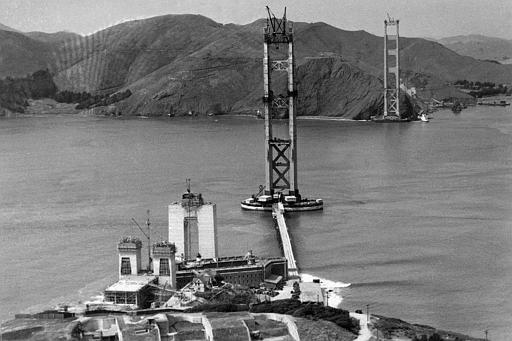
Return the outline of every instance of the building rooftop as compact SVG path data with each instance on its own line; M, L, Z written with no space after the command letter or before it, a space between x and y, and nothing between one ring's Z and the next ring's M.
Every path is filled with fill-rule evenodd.
M203 198L201 193L193 193L189 191L187 191L182 195L182 199L180 203L176 202L172 203L174 205L180 204L184 207L199 206L201 206L205 204L212 204L209 202L205 202Z
M118 248L126 248L126 247L130 248L134 247L137 248L141 248L142 246L142 242L139 238L131 236L125 236L120 240L118 244Z
M157 276L129 276L126 278L121 279L115 283L110 286L105 290L106 292L110 291L111 292L115 291L128 292L137 292L144 287L155 280Z
M203 259L200 261L190 261L186 263L182 263L178 264L178 271L189 270L204 269L227 268L240 267L255 266L259 267L266 264L268 262L274 260L286 260L286 257L274 257L262 258L254 257L240 256L233 256L231 257L221 257L217 258Z

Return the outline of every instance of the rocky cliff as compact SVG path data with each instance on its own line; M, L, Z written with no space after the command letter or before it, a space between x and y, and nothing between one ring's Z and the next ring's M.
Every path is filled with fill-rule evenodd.
M377 78L348 63L343 61L339 58L320 58L309 60L299 67L297 72L298 92L298 115L313 115L336 116L352 119L369 119L369 117L377 114L382 110L383 100L382 82Z

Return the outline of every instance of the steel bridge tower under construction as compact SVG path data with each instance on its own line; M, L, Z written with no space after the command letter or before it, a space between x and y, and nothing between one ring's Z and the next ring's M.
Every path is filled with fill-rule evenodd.
M269 15L264 33L264 55L263 60L264 94L265 142L266 162L265 173L266 177L265 186L265 195L272 195L277 192L288 190L288 195L300 198L297 177L297 142L296 125L295 102L297 93L295 89L294 78L295 67L293 35L292 26L286 19L286 10L282 19L275 18L267 8ZM272 87L272 72L287 72L287 94L274 94ZM284 138L275 137L272 122L275 117L288 117L288 136ZM281 60L271 60L269 48L275 45L277 49L281 45L287 45L288 49L287 59Z
M302 199L299 189L297 175L297 143L296 120L296 105L297 91L295 85L295 68L293 31L292 24L286 19L286 7L282 18L276 18L267 6L268 16L264 33L263 46L264 50L263 63L264 94L263 98L265 127L265 186L260 186L260 193L242 202L242 208L252 210L272 210L272 202L279 200L284 201L285 209L289 211L316 210L324 208L321 199L312 200ZM286 73L286 88L284 93L274 92L272 78L273 72L281 72ZM274 128L273 121L281 118L287 118L288 122L287 132L283 136L278 134ZM286 59L273 59L271 55L272 46L277 50L283 45L287 47Z
M384 22L384 93L384 118L391 116L401 119L400 112L400 89L399 48L399 21L389 17Z

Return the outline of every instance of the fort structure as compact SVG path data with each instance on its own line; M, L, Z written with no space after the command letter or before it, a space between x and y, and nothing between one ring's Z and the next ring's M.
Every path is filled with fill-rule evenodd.
M119 280L107 288L104 293L104 303L129 307L134 309L148 308L154 300L155 293L170 292L182 289L194 280L201 271L212 271L222 277L224 281L252 288L259 288L263 282L268 286L273 287L288 279L288 261L286 257L278 257L260 258L253 255L251 250L244 256L206 258L198 257L193 260L182 260L176 261L175 256L177 249L174 243L163 241L154 243L151 248L151 259L152 265L151 269L141 269L140 258L142 243L138 238L130 237L125 237L118 243L119 259Z
M212 259L202 259L198 261L178 264L176 276L176 284L178 289L182 288L193 280L197 271L212 270L221 276L227 282L242 285L251 288L259 288L262 282L272 286L288 279L288 263L286 257L273 257L261 258L253 256L251 252L251 256L239 256L223 257Z
M216 215L216 204L204 201L201 193L192 193L188 187L187 192L183 194L181 202L175 202L169 205L169 235L168 240L174 242L182 260L190 260L194 259L199 255L204 258L216 258L218 249Z

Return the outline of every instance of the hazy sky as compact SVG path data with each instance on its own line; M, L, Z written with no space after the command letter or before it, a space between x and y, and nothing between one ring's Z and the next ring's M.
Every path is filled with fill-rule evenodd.
M269 5L276 14L281 14L284 6L288 7L288 18L295 21L315 22L322 21L346 30L365 30L373 34L382 35L384 19L387 13L400 20L401 35L412 37L444 37L465 34L480 34L512 39L512 0L329 0L323 1L307 0L214 0L210 1L204 0L0 0L0 23L22 31L37 31L52 32L64 30L87 34L123 21L167 14L193 13L207 16L218 22L244 24L266 16L265 6Z

